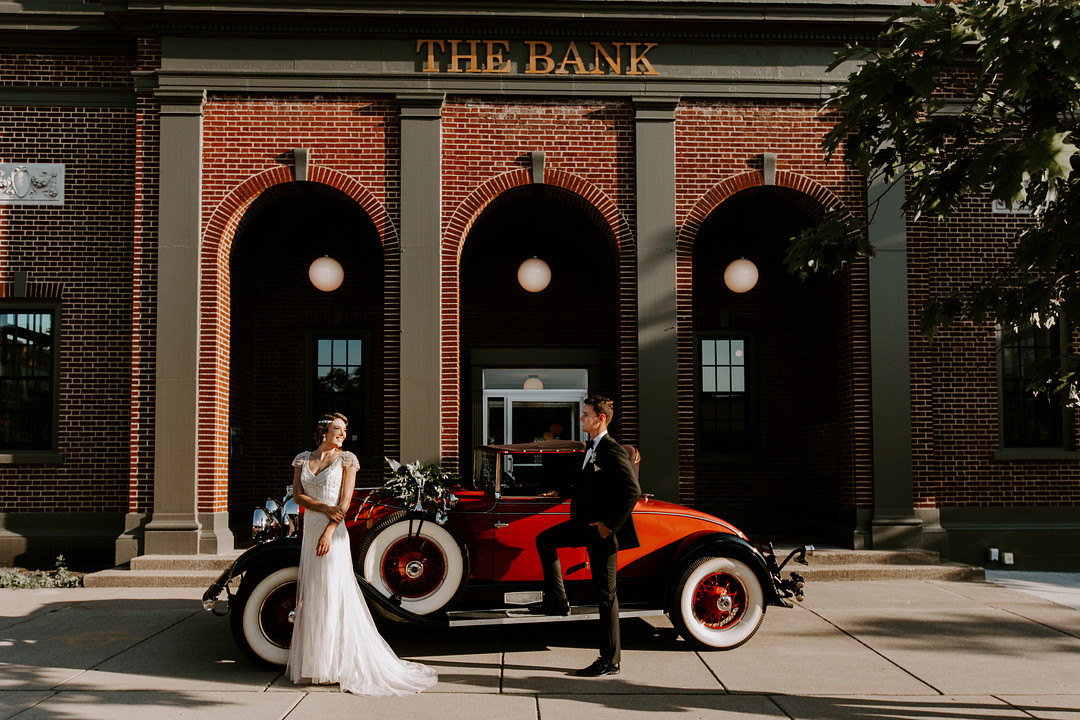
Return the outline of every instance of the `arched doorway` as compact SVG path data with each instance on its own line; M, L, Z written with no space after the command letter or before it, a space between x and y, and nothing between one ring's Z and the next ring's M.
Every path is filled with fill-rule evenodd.
M360 472L379 475L382 454L384 405L381 401L384 357L383 252L380 237L370 218L351 198L329 186L304 181L271 186L251 204L237 228L230 261L230 424L229 501L231 516L247 520L251 506L269 496L280 497L292 478L291 460L298 451L313 448L312 432L315 418L328 411L341 411L349 417L349 438L345 445L366 463ZM312 261L327 254L342 264L345 279L339 288L327 293L314 287L307 274Z
M854 524L854 409L852 404L853 324L851 289L847 277L796 279L784 265L789 238L820 220L824 208L799 191L783 187L761 186L738 192L715 208L702 224L693 248L693 304L695 409L695 505L715 511L747 531L774 538L827 539L849 535ZM733 293L723 282L724 268L742 256L757 264L760 276L756 287L743 294Z
M581 197L562 188L537 184L510 189L491 202L473 225L462 249L460 265L460 334L462 397L460 433L462 470L467 471L471 446L489 441L504 442L540 439L548 434L564 438L577 438L578 405L568 397L595 391L616 396L620 363L618 260L612 230L598 211ZM542 292L527 292L517 281L517 271L522 262L537 256L551 268L551 282ZM532 375L543 387L514 406L516 393ZM501 412L508 425L493 431Z

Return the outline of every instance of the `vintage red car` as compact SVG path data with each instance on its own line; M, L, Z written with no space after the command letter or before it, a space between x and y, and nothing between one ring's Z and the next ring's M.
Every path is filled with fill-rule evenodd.
M357 577L372 608L384 617L428 625L451 626L475 624L570 621L596 617L595 604L589 605L590 573L584 548L560 551L573 613L568 618L531 614L524 605L541 600L542 571L534 542L539 532L569 518L569 503L557 495L563 480L581 466L584 444L573 441L544 442L480 447L474 451L472 486L452 489L457 501L447 513L395 501L363 502L373 488L357 488L347 520ZM618 552L618 583L622 617L667 613L679 634L700 648L735 649L754 635L770 605L791 607L786 598L802 599L802 579L796 572L782 579L782 568L792 559L805 564L813 546L797 547L779 564L770 547L755 546L734 526L706 513L643 495L633 512L641 547ZM231 611L231 626L236 642L249 657L262 664L281 665L287 660L300 550L298 508L287 499L285 508L269 500L267 509L256 510L256 537L277 536L243 553L204 594L204 606L220 615ZM223 591L229 596L227 606L218 600Z

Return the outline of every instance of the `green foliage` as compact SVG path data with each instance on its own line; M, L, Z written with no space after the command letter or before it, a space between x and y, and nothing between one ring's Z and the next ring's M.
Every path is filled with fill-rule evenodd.
M830 161L837 152L872 181L905 182L905 210L917 217L948 219L970 195L982 195L1030 211L1029 222L1013 236L1010 260L971 286L930 298L921 322L928 338L959 319L980 323L992 318L1007 327L1030 323L1046 327L1063 314L1080 319L1080 152L1077 147L1077 110L1080 105L1080 0L970 0L913 5L892 21L873 47L853 45L838 54L831 70L850 60L862 63L827 101L826 107L838 120L821 143ZM793 240L788 263L792 272L805 275L808 268L835 272L857 257L872 255L863 218L836 213L829 221ZM1061 389L1069 389L1068 369L1042 379Z
M33 571L16 568L0 568L0 588L36 589L43 588L69 588L82 586L82 574L74 573L67 568L65 558L61 555L56 558L54 571Z
M383 499L395 499L401 501L408 509L419 512L437 507L437 520L444 523L446 510L458 501L450 489L454 483L454 478L437 465L424 463L418 461L405 465L389 458L385 458L391 469L391 477L385 484L371 491L364 501L359 510L363 509L368 503Z

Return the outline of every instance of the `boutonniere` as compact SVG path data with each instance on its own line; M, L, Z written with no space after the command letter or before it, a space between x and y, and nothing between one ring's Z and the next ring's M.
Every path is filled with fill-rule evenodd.
M597 459L595 451L590 455L588 460L588 464L592 466L593 471L600 471L600 467L596 463Z

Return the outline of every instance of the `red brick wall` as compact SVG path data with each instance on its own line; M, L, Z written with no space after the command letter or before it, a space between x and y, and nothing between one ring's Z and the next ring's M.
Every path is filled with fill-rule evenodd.
M156 98L147 92L137 97L134 143L134 163L132 287L131 374L130 403L130 436L128 486L128 512L149 512L153 505L156 364L157 262L159 175L160 107ZM160 66L160 39L143 39L138 44L137 69L144 71L152 70Z
M61 206L0 206L0 281L8 282L13 272L26 271L30 296L58 298L61 302L59 451L67 454L64 464L0 466L0 512L119 511L128 510L129 436L129 407L131 370L132 244L136 109L128 107L20 107L0 106L0 162L65 163L65 204ZM34 85L50 87L130 87L134 58L118 56L58 57L36 54L0 54L0 82L4 85Z
M1080 467L1074 462L1034 461L994 461L993 454L998 448L997 354L995 329L992 323L977 327L968 322L954 324L929 343L917 327L924 301L933 293L964 288L1008 260L1008 239L1026 218L1022 215L991 214L988 198L972 198L948 224L927 220L909 224L908 236L912 358L914 498L917 507L978 507L1080 504ZM1080 432L1080 424L1074 420L1073 433Z
M803 284L785 276L782 247L767 249L754 245L763 239L735 237L724 241L770 258L756 289L739 298L722 287L723 268L732 259L720 248L698 248L695 243L710 214L727 201L738 202L766 189L762 186L763 152L776 154L777 186L790 189L774 196L777 210L805 205L810 218L841 202L854 212L862 212L862 182L840 164L824 165L819 142L828 125L813 103L711 101L681 104L676 113L679 331L681 481L680 494L683 502L714 507L737 502L767 508L782 505L854 509L870 504L868 346L865 266L857 266L839 279ZM761 381L758 458L750 462L726 463L695 457L695 369L694 332L726 328L758 330ZM761 225L769 225L768 209L759 207ZM722 305L728 305L729 318L720 315ZM754 223L740 230L752 235Z
M609 226L610 258L618 266L618 324L613 337L600 328L594 334L603 339L586 344L615 349L619 358L610 362L619 372L614 387L602 391L616 395L619 439L624 442L637 443L636 338L636 261L627 228L633 224L634 191L633 170L633 112L626 101L595 100L450 98L442 109L444 242L443 263L443 310L450 318L459 314L458 265L464 242L479 213L504 190L528 183L528 153L539 150L545 153L545 183L566 189L595 206ZM483 342L455 325L443 332L443 460L454 467L462 438L458 434L458 416L462 400L459 376L464 359L460 357L461 343ZM535 326L534 337L538 345L574 346L575 335L559 322L569 311L561 310ZM492 334L490 344L502 344L497 334ZM473 318L478 333L484 321ZM471 319L468 308L461 323Z
M394 454L398 440L397 427L398 326L397 299L398 270L396 223L398 208L398 128L396 108L388 100L356 96L312 97L271 97L223 94L210 96L204 110L203 203L205 238L202 265L202 354L200 362L200 512L224 511L230 502L228 446L230 369L226 360L230 354L229 260L235 229L252 200L271 186L292 181L293 148L309 149L309 180L333 186L356 201L372 219L383 237L385 279L383 288L388 309L381 319L387 342L381 343L380 375L371 380L376 393L375 408L383 413L374 426L386 429L376 453ZM252 471L252 483L262 483L262 494L279 494L293 454L309 445L309 429L300 406L293 412L260 413L255 419L259 437L271 438L272 456L262 451L259 467ZM231 501L246 506L249 495L259 495L260 488L240 488ZM362 468L360 482L383 476L381 466ZM262 446L250 433L245 440L257 454ZM330 309L315 322L325 326L333 323ZM307 284L305 265L293 283ZM302 390L297 388L296 403L302 402ZM390 389L383 397L378 391L383 385ZM282 337L282 342L296 342L295 337ZM305 245L306 239L298 236L295 243ZM396 419L383 424L382 417Z

